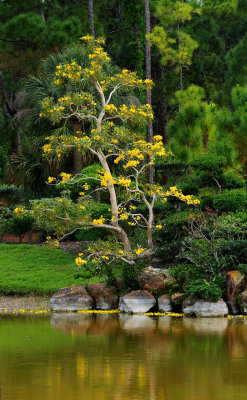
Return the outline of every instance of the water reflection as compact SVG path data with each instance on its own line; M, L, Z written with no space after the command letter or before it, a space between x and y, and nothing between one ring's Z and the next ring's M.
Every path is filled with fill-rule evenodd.
M0 318L0 384L3 400L55 400L110 399L123 400L127 399L146 400L236 400L246 400L247 386L247 320L217 318L209 319L174 319L167 317L154 318L150 316L62 314L54 314L49 318L9 318L5 316Z

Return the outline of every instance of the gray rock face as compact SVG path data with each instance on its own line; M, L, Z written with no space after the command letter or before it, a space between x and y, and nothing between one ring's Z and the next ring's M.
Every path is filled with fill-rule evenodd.
M241 312L242 310L243 315L247 315L247 303L243 303L241 307Z
M227 305L229 310L229 313L233 315L237 315L240 314L240 308L238 303L237 300L233 299L235 300L231 300L227 301Z
M185 309L186 309L186 314L187 312L186 316L195 316L195 314L193 308L193 307L196 302L196 300L194 299L190 296L184 300L182 304L182 310L183 314Z
M183 312L184 312L185 316L190 317L190 316L203 317L224 317L227 313L228 315L228 308L226 304L223 300L219 300L218 302L213 302L207 301L201 300L203 301L196 301L194 305L184 308Z
M151 290L160 290L164 293L168 290L175 281L175 280L169 273L167 269L155 268L151 267L146 268L142 270L138 277L138 283L141 289L150 291Z
M85 310L89 310L93 308L94 302L90 295L87 292L83 285L74 286L60 289L50 300L50 309L54 311L72 311Z
M173 312L172 311L172 306L171 301L168 297L168 295L162 295L158 300L159 311L163 313Z
M122 312L133 313L137 313L141 312L144 313L149 311L156 303L154 296L147 291L145 290L141 290L137 291L132 291L132 292L121 297L120 296L119 309Z
M96 309L106 310L110 310L118 308L118 305L119 299L116 293L116 288L114 287L107 287L105 283L89 283L87 289L89 293L95 301Z
M247 315L247 289L241 293L241 312L245 315Z
M236 300L237 296L247 288L247 275L243 274L237 270L233 270L233 271L228 272L226 276L226 285L227 283L226 296L228 301Z

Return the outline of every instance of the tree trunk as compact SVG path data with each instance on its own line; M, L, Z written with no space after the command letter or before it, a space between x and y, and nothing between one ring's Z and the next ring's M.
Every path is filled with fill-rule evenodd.
M118 221L118 210L117 199L114 184L109 181L107 185L110 196L110 200L112 212L112 226L119 229L119 232L115 232L120 240L124 245L124 250L130 252L131 250L131 245L127 235L125 231L119 226ZM98 153L98 157L101 164L103 168L106 172L111 173L109 166L105 157L102 153Z
M94 1L92 0L88 0L88 17L90 25L91 33L91 37L92 35L95 39L95 34L94 17Z
M40 15L42 19L44 25L46 25L46 21L44 11L42 6L42 2L39 2L39 7Z
M73 170L74 174L78 174L81 172L82 168L82 153L77 150L74 150L73 153ZM82 128L81 124L77 119L73 119L72 121L74 134L75 136L80 137L82 133Z
M152 78L151 71L151 47L150 42L146 37L146 79L150 79ZM150 7L149 0L145 0L145 19L146 31L146 35L150 34L151 30L150 15ZM148 142L152 142L153 138L153 125L151 121L148 125L147 130L147 138ZM151 90L150 90L146 92L146 104L148 104L152 107L152 101ZM153 168L154 167L150 166L148 172L148 179L150 184L154 183L153 182Z

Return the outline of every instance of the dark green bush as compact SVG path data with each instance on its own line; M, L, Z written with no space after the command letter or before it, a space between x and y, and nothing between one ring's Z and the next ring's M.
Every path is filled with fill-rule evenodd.
M247 275L247 264L239 264L237 269L242 273Z
M220 212L230 212L243 211L243 210L247 211L247 194L244 190L237 189L235 190L226 191L215 196L213 202L213 208Z
M205 279L198 279L193 281L186 285L186 295L191 297L195 299L202 299L214 301L218 301L222 296L222 289L214 282L213 281L209 282Z
M184 286L185 284L197 279L206 277L204 271L200 268L192 264L186 263L181 263L174 266L168 269L171 274L176 280L179 286L179 290L183 291L184 290Z
M171 262L175 260L175 257L179 254L181 247L182 242L187 233L184 228L187 224L187 219L190 214L190 211L183 211L181 212L177 212L169 216L161 223L162 229L154 233L154 240L156 247L156 256L162 259L167 262Z
M192 167L201 171L205 171L213 173L218 173L220 168L224 167L226 164L226 158L222 156L219 156L215 154L204 154L192 160L190 164Z
M245 183L244 179L240 177L233 172L228 172L223 175L222 180L220 183L223 189L227 189L229 190L234 189L238 189L245 188Z
M25 216L18 216L20 217L15 216L7 223L6 230L8 232L19 237L20 242L20 244L22 240L24 236L24 235L32 230L34 224L34 220L31 216L27 215Z
M179 187L182 191L184 195L194 195L194 196L198 195L199 191L199 187L198 183L194 180L189 180L191 181L186 181L179 186Z
M105 218L111 218L111 211L109 211L110 208L109 204L91 201L90 202L87 206L86 204L86 211L90 214L93 219L97 219L101 217L102 216Z
M92 228L88 229L81 229L76 235L76 239L79 241L88 241L105 240L109 233L107 230L100 228Z
M200 205L201 209L210 208L208 209L213 209L214 205L213 204L214 196L212 195L204 195L206 196L202 196L201 199Z

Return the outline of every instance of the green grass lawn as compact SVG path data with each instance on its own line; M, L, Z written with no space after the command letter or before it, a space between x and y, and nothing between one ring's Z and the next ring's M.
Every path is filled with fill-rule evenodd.
M0 244L0 294L30 294L30 293L42 295L51 294L63 287L74 285L81 283L87 284L90 281L99 281L99 278L89 278L85 270L85 278L74 279L74 275L78 273L75 263L75 256L64 252L58 249L53 249L45 246L25 245L26 244L14 245ZM83 273L81 269L80 274Z

